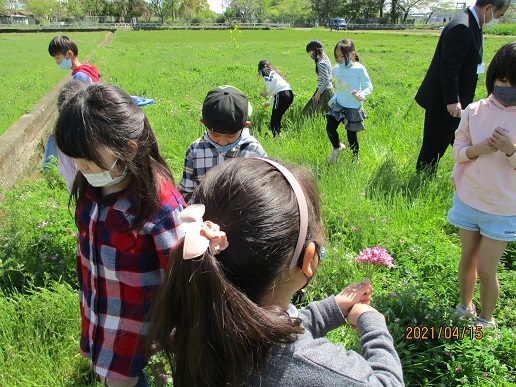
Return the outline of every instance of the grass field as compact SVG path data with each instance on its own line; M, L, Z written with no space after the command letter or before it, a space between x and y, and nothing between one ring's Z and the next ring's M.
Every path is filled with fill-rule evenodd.
M8 33L0 33L0 77L3 91L0 97L0 135L4 133L21 115L29 111L36 102L45 94L64 76L65 72L57 67L54 60L48 53L48 45L56 33L24 33L20 34ZM95 48L104 38L107 32L95 32L93 33L73 33L73 39L79 47L79 59L83 58Z
M154 98L157 103L144 109L158 137L161 149L178 181L181 175L184 153L188 145L203 133L199 121L202 102L207 91L217 85L230 84L242 89L249 97L254 109L251 129L271 157L308 166L316 175L319 183L328 238L328 256L309 289L309 299L317 299L338 291L349 282L361 279L362 274L352 260L366 246L382 245L394 256L396 269L375 275L373 305L386 316L404 367L406 383L411 386L427 385L516 386L516 324L514 246L510 245L499 269L501 292L495 316L500 328L495 332L486 332L481 339L452 337L429 340L411 340L406 338L407 327L463 326L449 313L458 301L456 268L460 252L457 230L446 222L445 215L451 204L452 190L449 178L453 164L450 151L445 155L435 178L427 179L415 174L414 169L421 142L423 110L412 100L429 64L438 38L437 34L346 32L309 30L261 31L208 31L116 32L111 43L96 50L90 62L98 66L105 82L116 83L131 94ZM0 377L0 386L93 386L86 361L77 355L79 328L78 308L74 306L74 225L68 210L64 185L54 176L29 180L8 193L0 206L0 320L0 363L4 365ZM361 164L354 164L349 154L342 154L336 165L328 165L326 158L331 150L322 116L307 121L299 113L316 88L314 64L304 49L307 42L314 38L321 40L330 54L336 42L344 37L352 39L374 85L373 93L364 105L369 116L365 131L359 134ZM263 81L257 75L257 62L267 58L293 86L295 102L284 118L284 139L274 140L268 130L269 110L263 108L259 92L264 90ZM37 41L23 34L20 42L0 33L2 52L5 44L25 45L34 57L31 62L57 74L54 83L62 75L46 53L46 46L54 34L36 34ZM345 327L332 332L330 338L350 348L358 349L357 333ZM515 38L486 36L484 56L488 64L497 48ZM78 48L95 46L103 34L81 35ZM0 63L19 68L24 60L17 56L7 61L3 54ZM476 98L485 96L484 76L480 77ZM43 91L53 86L49 78L44 77ZM27 73L22 71L13 77L21 82Z

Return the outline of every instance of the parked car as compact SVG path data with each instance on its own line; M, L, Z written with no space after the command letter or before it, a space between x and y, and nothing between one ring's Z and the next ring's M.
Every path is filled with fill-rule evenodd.
M330 30L336 29L337 30L347 30L347 24L344 18L332 18L329 24Z

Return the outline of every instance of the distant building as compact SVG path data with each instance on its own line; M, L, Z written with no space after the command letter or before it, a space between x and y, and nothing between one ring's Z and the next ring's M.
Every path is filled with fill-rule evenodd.
M0 14L0 24L29 24L31 19L31 15L26 9L26 2L23 0L11 0L5 4L5 9L3 14Z

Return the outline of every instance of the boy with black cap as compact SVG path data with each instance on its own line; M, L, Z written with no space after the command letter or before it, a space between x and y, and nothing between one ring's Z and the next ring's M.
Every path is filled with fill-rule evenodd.
M201 121L206 127L205 134L190 145L185 155L183 175L178 188L187 203L191 200L193 192L209 169L228 159L238 157L266 157L266 153L258 141L250 134L248 117L253 113L247 97L239 90L231 86L219 86L208 92L203 104Z

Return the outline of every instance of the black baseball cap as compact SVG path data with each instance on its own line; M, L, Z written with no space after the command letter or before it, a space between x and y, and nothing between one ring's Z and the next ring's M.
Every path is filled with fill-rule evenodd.
M251 112L250 104L247 97L239 90L232 86L226 85L216 87L208 92L203 104L202 112L202 116L204 124L208 129L221 134L233 134L243 129Z

